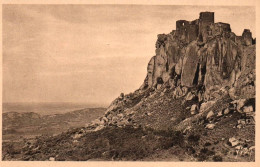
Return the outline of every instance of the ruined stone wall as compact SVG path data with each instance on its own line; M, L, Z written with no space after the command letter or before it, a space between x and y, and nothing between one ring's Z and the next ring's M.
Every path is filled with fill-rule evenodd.
M226 33L230 33L231 31L230 24L218 22L219 23L211 24L210 26L210 30L211 34L208 34L212 36L216 36L223 35L221 34L228 32Z
M184 28L190 23L188 21L184 20L179 20L177 21L176 22L176 30L179 31L186 29Z
M242 36L244 41L245 41L245 45L249 46L252 45L252 33L249 31L251 30L245 29L243 32Z
M235 43L237 43L239 45L244 45L245 44L244 40L242 36L236 36L235 39Z
M199 29L198 22L196 20L191 22L184 20L179 20L177 21L176 22L176 36L182 41L186 43L190 43L192 41L197 39L198 35L198 27Z
M197 39L198 35L198 29L199 29L198 25L194 24L196 25L191 25L191 24L187 26L187 42L189 43Z

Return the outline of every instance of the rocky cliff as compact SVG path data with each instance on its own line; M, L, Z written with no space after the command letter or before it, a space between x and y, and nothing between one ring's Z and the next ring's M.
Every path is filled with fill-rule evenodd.
M222 140L221 144L216 144L221 149L215 152L223 151L226 143L231 144L235 155L240 154L240 156L249 155L249 150L252 150L254 144L255 104L255 82L256 78L255 67L255 58L256 54L255 45L256 39L253 39L250 30L245 29L241 36L237 36L231 29L230 24L220 22L214 23L214 12L202 12L198 19L192 21L180 20L176 21L176 29L168 34L159 34L155 46L155 56L152 57L147 66L147 75L141 87L134 92L126 95L122 94L116 99L111 104L107 110L105 115L87 127L96 131L110 126L123 127L129 125L134 127L151 128L156 130L179 131L187 136L197 134L207 134L200 138L201 143L196 151L199 151L204 144L215 139L213 143L217 143ZM231 141L237 141L236 146L245 144L246 147L234 147ZM252 141L251 148L245 141ZM230 150L228 154L234 154ZM229 157L232 161L235 159ZM251 157L246 159L247 162ZM210 137L206 137L209 133Z
M197 86L199 91L202 95L201 100L209 100L214 97L211 94L222 87L234 87L242 72L248 66L247 61L252 58L250 63L251 69L254 69L255 65L253 56L248 56L247 50L252 50L253 53L255 48L250 30L245 29L242 36L237 36L232 32L229 24L220 22L216 23L214 21L214 13L210 12L201 12L199 19L192 21L180 20L176 22L176 30L174 30L169 34L159 34L156 44L156 55L150 59L147 69L147 76L141 88L142 89L153 87L157 88L166 82L170 82L172 87L185 87L189 88ZM250 91L250 96L254 96L254 91Z
M224 96L228 96L231 100L246 99L255 99L255 39L253 39L250 30L245 29L241 37L232 32L229 24L220 22L214 23L214 12L201 12L199 19L191 21L181 20L176 21L176 29L168 34L159 34L155 45L156 49L155 51L156 55L152 57L147 66L147 75L141 87L133 93L126 95L122 94L112 103L108 109L105 117L100 119L103 125L118 122L122 123L117 115L118 114L122 117L128 115L127 111L131 110L133 115L137 115L141 112L135 112L139 106L141 106L158 93L165 97L169 92L169 97L163 103L164 107L174 104L183 106L186 98L196 100L197 110L208 102L212 102L223 99ZM138 108L143 111L148 111L149 107ZM181 98L185 99L180 104L176 104ZM129 123L125 119L123 123ZM156 102L152 102L147 104L150 105ZM146 116L145 120L150 119ZM168 101L174 101L171 103Z

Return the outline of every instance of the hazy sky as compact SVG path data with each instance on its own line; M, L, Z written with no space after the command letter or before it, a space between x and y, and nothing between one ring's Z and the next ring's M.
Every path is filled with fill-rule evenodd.
M193 20L198 18L201 11L211 11L215 12L215 21L227 22L231 24L232 31L238 35L242 34L244 28L251 29L255 38L255 8L251 7L212 7L176 6L120 5L3 5L3 102L80 102L104 104L108 104L122 92L129 93L140 87L145 77L147 64L149 60L155 53L155 43L158 33L168 33L175 29L175 22L180 19Z

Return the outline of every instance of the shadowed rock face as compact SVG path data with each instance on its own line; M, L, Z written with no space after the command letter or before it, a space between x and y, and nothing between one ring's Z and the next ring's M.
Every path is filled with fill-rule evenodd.
M197 70L197 66L199 61L197 51L198 53L199 48L196 43L195 41L191 43L186 47L186 54L184 55L182 68L181 79L181 84L186 86L190 87L194 84L193 83L195 77L195 74Z
M250 58L246 56L247 48L252 46L253 39L250 30L245 29L242 36L237 36L232 32L229 24L220 22L214 23L214 12L201 12L199 19L193 21L179 20L176 23L176 30L174 30L169 34L159 34L156 44L156 54L150 61L147 68L148 74L145 82L141 88L147 88L156 87L160 78L163 83L175 78L176 86L180 85L186 87L202 86L205 90L206 97L213 91L225 86L232 87L241 74L244 65Z

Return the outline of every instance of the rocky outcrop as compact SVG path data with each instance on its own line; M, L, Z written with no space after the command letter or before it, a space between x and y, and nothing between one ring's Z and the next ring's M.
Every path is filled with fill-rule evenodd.
M141 89L151 88L169 81L173 82L175 86L190 87L199 86L203 93L204 100L209 100L216 97L211 97L211 94L223 87L244 87L241 91L234 93L247 95L245 92L249 91L249 97L254 96L254 87L243 84L242 77L248 74L244 69L249 67L251 73L255 65L255 45L253 45L252 33L247 29L245 29L241 37L232 32L229 24L220 22L216 23L214 21L214 12L201 12L199 19L192 21L180 20L176 21L176 30L174 30L169 34L159 34L156 44L156 55L151 58L147 68L147 77ZM249 80L254 80L254 71L250 76Z
M180 20L176 21L176 29L168 34L159 34L155 45L156 49L156 55L152 57L147 66L147 75L141 87L133 93L123 96L122 94L115 100L112 103L107 110L106 115L98 120L97 126L117 125L118 126L129 125L138 126L137 115L140 114L142 119L147 119L154 116L150 109L156 109L156 104L167 106L188 104L187 108L187 112L194 116L195 120L197 114L204 114L210 112L210 117L214 115L220 117L230 112L235 110L241 113L254 113L255 109L254 103L255 97L255 39L253 40L250 30L245 29L242 36L237 36L231 30L230 24L220 22L214 23L214 12L201 12L199 19L192 21ZM242 104L240 108L230 108L224 105L232 105L227 100L223 106L217 106L216 101L220 104L221 99L230 99L234 101L243 99L251 104L249 105ZM211 111L213 106L217 107L218 113ZM170 120L178 120L176 117ZM150 101L155 104L155 106L152 105Z
M255 106L255 38L253 41L251 31L246 28L240 37L231 31L230 24L220 22L214 23L214 12L201 12L199 19L191 21L181 20L176 21L176 29L168 34L159 34L155 45L156 49L155 51L156 55L152 57L147 66L147 75L141 87L133 93L124 96L121 94L108 108L105 116L100 118L94 125L99 126L115 125L120 126L129 125L138 126L138 119L146 119L154 117L153 110L158 110L159 106L164 104L164 108L176 105L184 105L185 110L196 119L201 117L195 116L201 114L207 117L216 116L220 117L226 115L232 111L237 111L241 113L249 113L254 116ZM231 105L228 99L233 100L234 102L243 100L251 104L242 104L240 108L236 107L230 108L226 105ZM148 126L155 127L151 124L157 124L155 120ZM218 112L212 111L215 105ZM225 98L225 105L220 102ZM210 116L204 114L210 112ZM176 117L170 120L178 120ZM166 117L164 122L167 122Z

